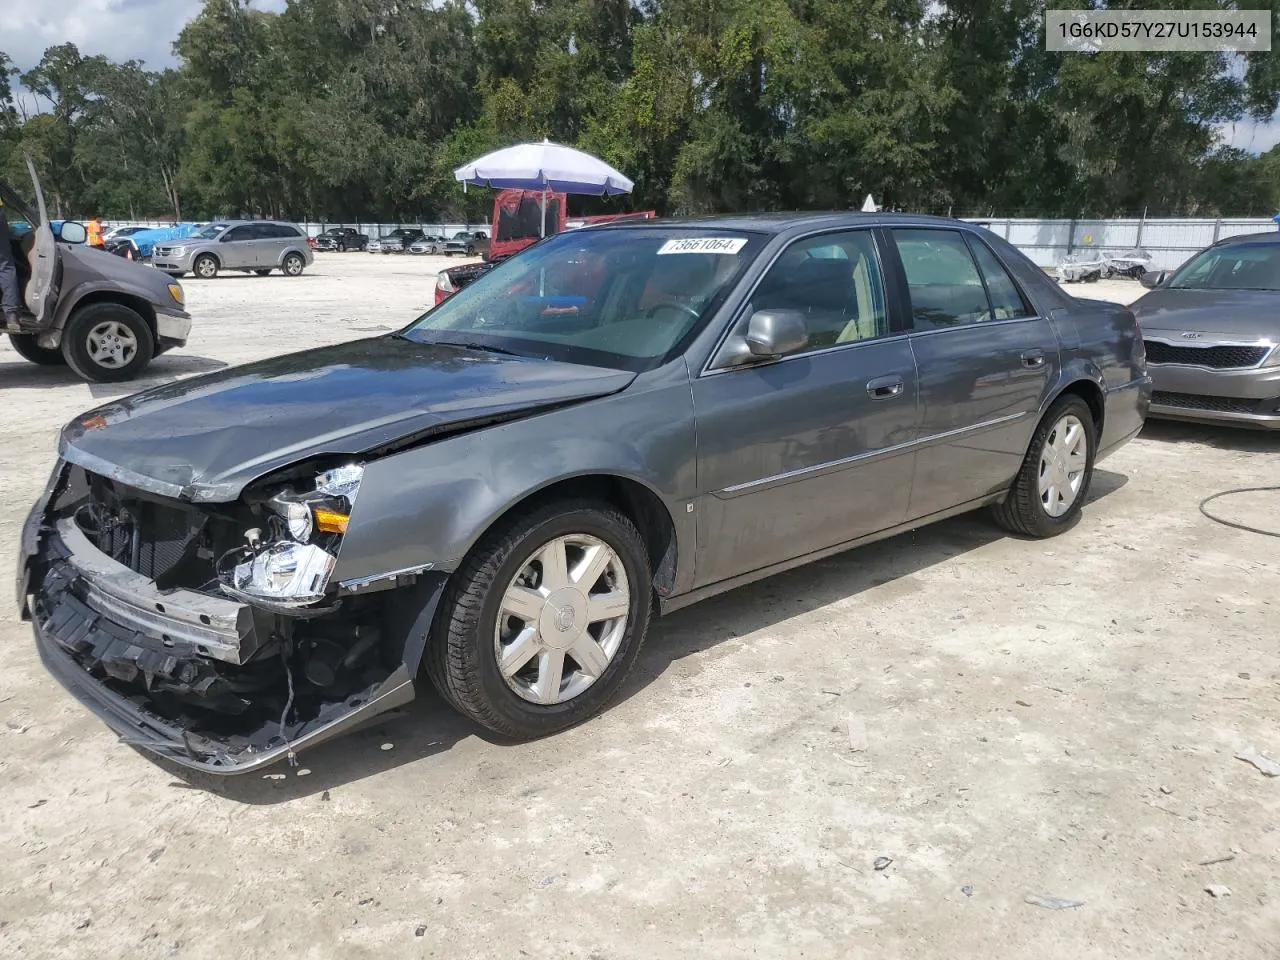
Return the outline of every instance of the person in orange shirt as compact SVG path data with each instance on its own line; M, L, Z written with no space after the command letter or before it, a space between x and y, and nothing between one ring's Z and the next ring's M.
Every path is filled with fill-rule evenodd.
M100 220L95 216L87 226L87 242L89 246L101 248L104 246L103 238L104 236L103 226Z

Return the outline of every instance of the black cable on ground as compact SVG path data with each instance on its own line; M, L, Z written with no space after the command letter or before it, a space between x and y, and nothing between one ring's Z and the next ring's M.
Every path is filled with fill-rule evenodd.
M1280 531L1266 530L1224 519L1209 512L1206 508L1208 504L1217 499L1231 495L1255 492L1275 492L1280 491L1280 486L1264 486L1260 487L1236 488L1217 493L1208 497L1201 501L1199 506L1200 512L1210 520L1232 528L1238 529L1257 534L1280 538Z

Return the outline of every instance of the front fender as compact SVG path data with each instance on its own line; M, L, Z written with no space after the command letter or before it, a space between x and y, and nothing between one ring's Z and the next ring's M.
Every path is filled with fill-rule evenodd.
M561 481L593 475L627 478L645 486L663 502L675 523L678 564L676 584L692 569L694 518L684 505L694 499L696 472L694 424L686 368L680 363L641 376L623 392L543 414L440 440L367 464L333 578L343 585L376 579L392 573L422 569L451 570L492 524L520 501Z
M88 296L103 292L130 297L145 302L153 313L157 311L154 292L139 284L113 278L86 281L61 292L55 317L54 328L58 330L64 329L71 314ZM169 312L182 311L175 302Z

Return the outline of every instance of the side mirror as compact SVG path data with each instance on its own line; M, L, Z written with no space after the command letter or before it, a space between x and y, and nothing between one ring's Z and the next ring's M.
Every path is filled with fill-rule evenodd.
M1162 285L1169 276L1169 271L1165 270L1150 272L1145 272L1140 279L1141 284L1146 288L1153 289Z
M805 315L798 311L781 309L756 311L750 317L745 338L750 355L760 358L776 358L802 349L810 342Z
M70 244L81 244L86 242L87 238L87 231L85 226L78 222L68 221L63 223L61 227L58 231L57 239Z

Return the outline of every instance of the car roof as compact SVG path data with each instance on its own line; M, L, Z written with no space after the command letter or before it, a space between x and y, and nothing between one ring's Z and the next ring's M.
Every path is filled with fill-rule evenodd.
M587 226L582 229L599 230L638 229L660 229L673 226L735 229L772 234L780 234L798 227L861 227L877 225L900 226L939 226L977 228L976 224L949 218L907 213L867 213L848 211L814 212L785 212L730 215L685 218L621 220Z
M221 219L208 222L205 226L219 226L230 227L251 224L275 224L289 226L296 226L298 224L288 221L269 219L257 219L253 220L241 219Z
M1280 229L1274 232L1238 235L1223 239L1218 241L1214 246L1224 246L1242 243L1260 243L1273 244L1280 243Z

